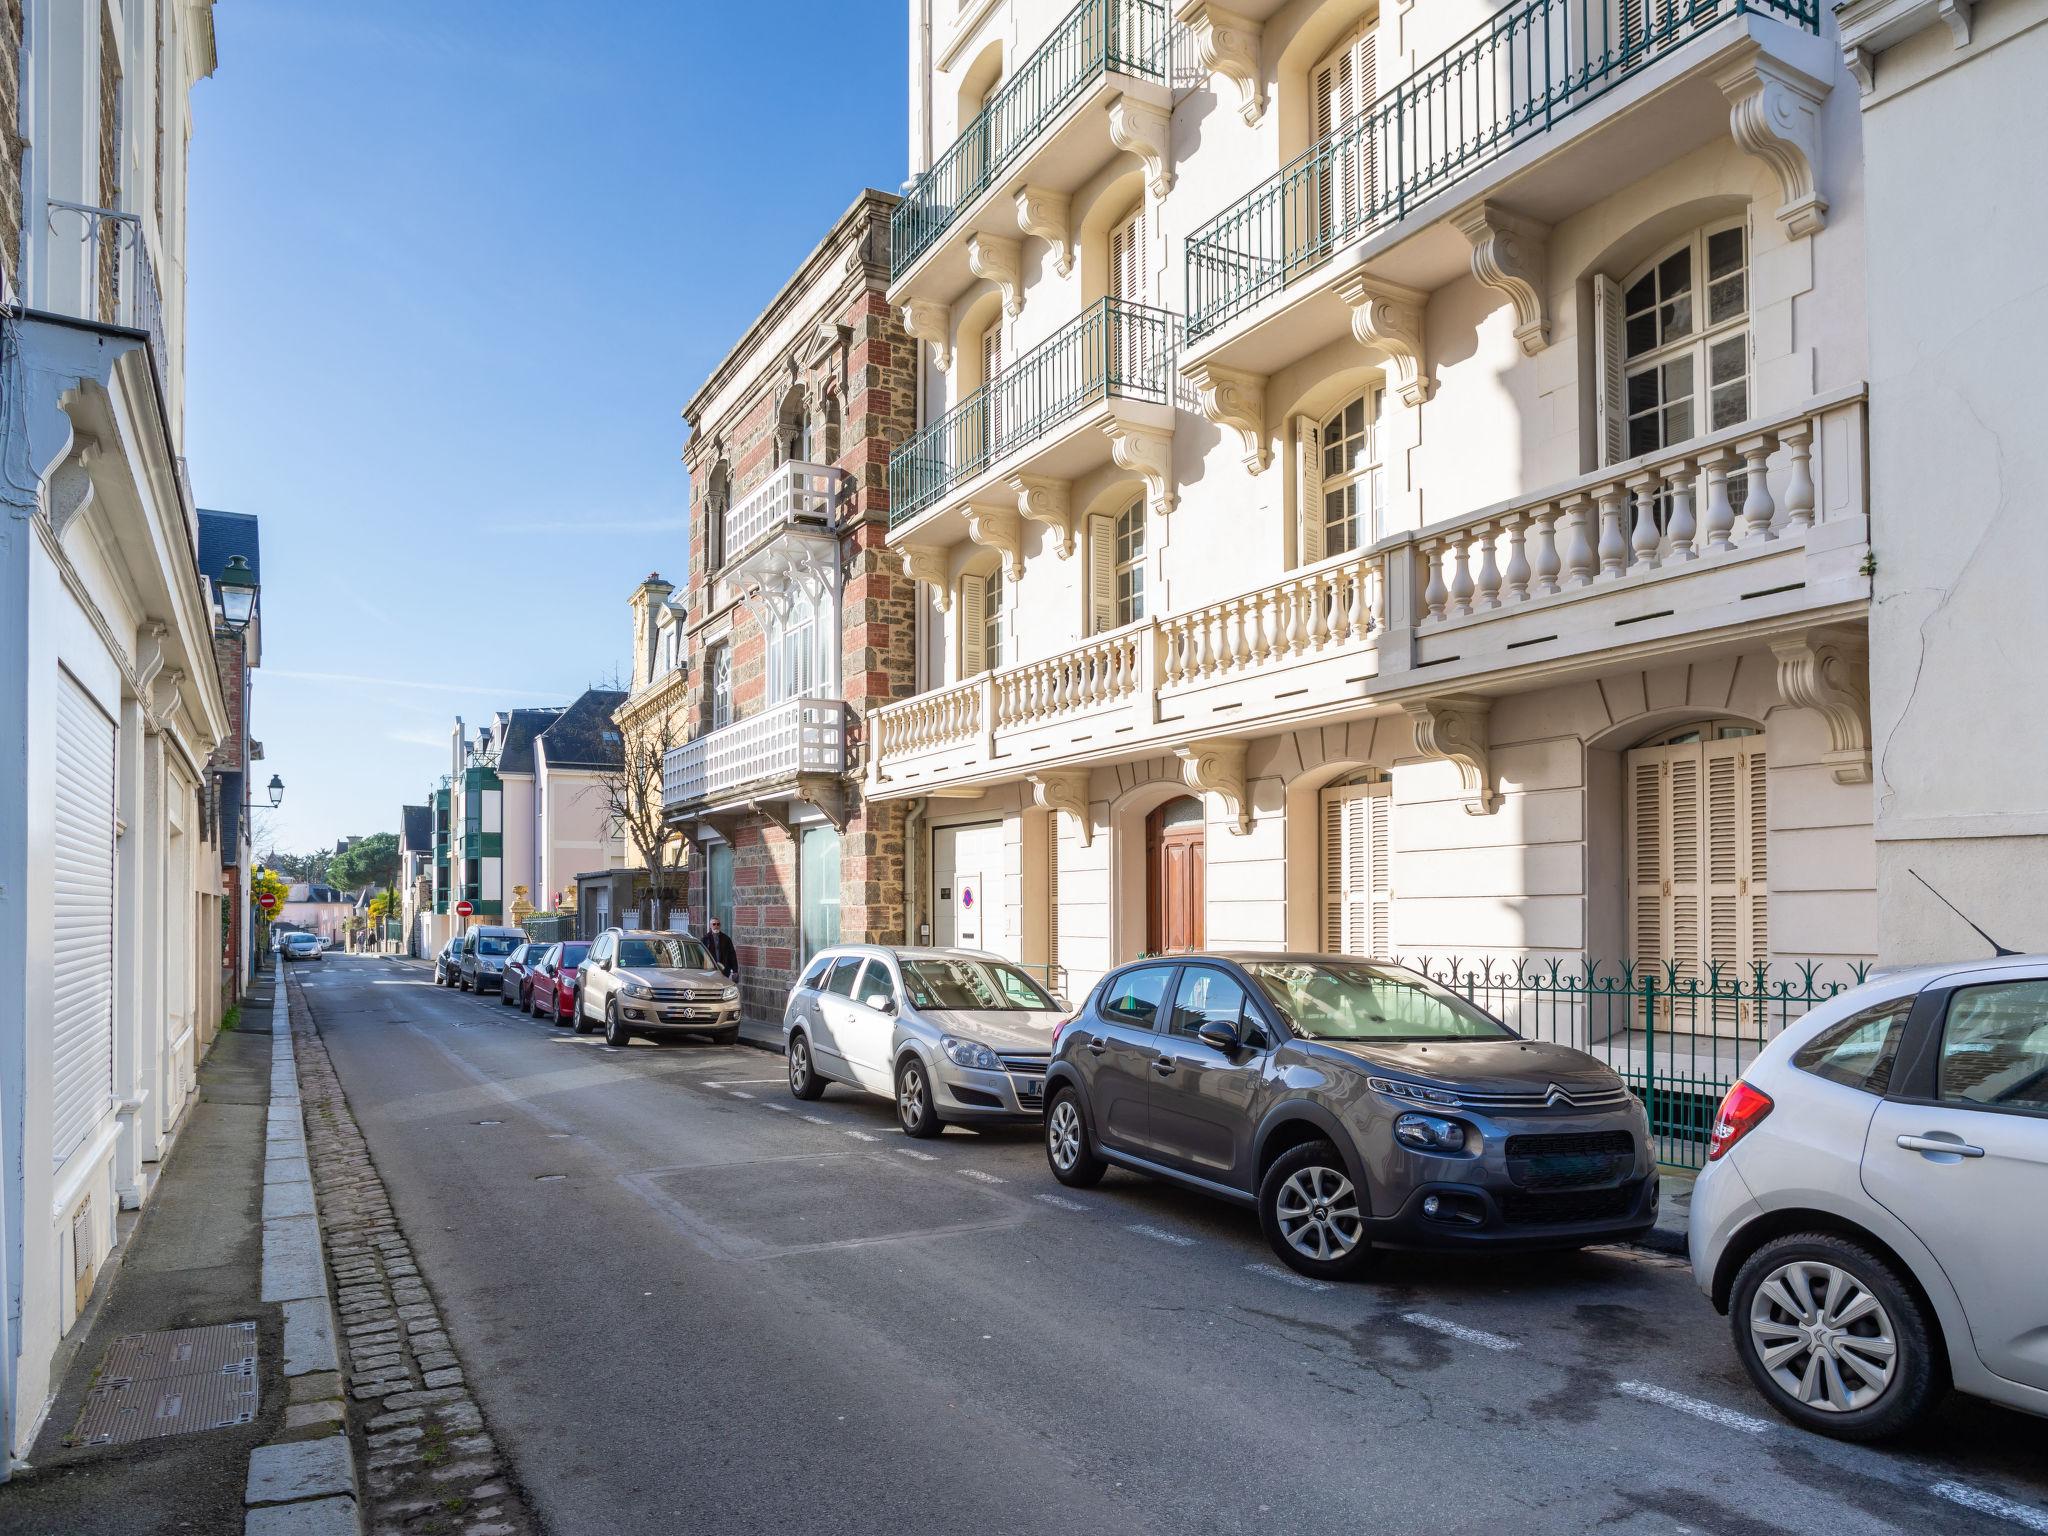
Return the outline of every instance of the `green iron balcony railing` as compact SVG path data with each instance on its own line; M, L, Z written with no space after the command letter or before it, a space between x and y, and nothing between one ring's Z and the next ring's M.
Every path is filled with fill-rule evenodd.
M1188 338L1199 338L1319 266L1339 249L1403 217L1416 205L1586 105L1681 44L1722 22L1751 13L1819 33L1818 0L1525 0L1489 19L1187 238Z
M948 228L958 213L980 195L1090 84L1111 71L1162 82L1166 77L1170 21L1165 6L1154 0L1082 0L1001 86L933 165L917 179L893 213L891 224L892 279L899 277Z
M896 527L932 506L946 493L1077 412L1108 397L1171 403L1177 317L1168 312L1114 299L1103 298L910 439L890 457L890 523Z

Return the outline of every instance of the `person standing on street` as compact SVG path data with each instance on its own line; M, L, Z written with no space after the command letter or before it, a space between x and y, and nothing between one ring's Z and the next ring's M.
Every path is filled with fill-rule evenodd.
M731 980L737 983L739 976L739 965L735 946L730 936L723 931L720 920L713 915L708 922L705 945L715 965Z

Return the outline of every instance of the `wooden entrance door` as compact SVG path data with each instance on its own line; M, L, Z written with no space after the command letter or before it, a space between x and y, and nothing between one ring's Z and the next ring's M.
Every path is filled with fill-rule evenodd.
M1205 877L1205 830L1202 803L1194 797L1180 797L1155 810L1147 821L1148 953L1175 954L1201 949L1204 944Z

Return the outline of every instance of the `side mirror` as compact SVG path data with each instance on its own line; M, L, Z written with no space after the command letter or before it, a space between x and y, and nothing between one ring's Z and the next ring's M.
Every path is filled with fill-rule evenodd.
M866 1005L878 1013L893 1014L896 1010L894 999L885 995L876 995L865 999Z
M1241 1042L1234 1028L1228 1023L1213 1020L1200 1024L1195 1035L1200 1041L1225 1054L1233 1054L1241 1048Z

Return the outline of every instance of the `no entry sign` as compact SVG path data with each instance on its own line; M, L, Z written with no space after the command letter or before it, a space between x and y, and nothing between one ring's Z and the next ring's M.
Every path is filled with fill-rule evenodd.
M455 910L458 915L466 918L474 914L474 905L468 900L462 900L457 903Z
M278 904L277 898L273 893L265 892L258 897L258 905L266 912L274 911Z

